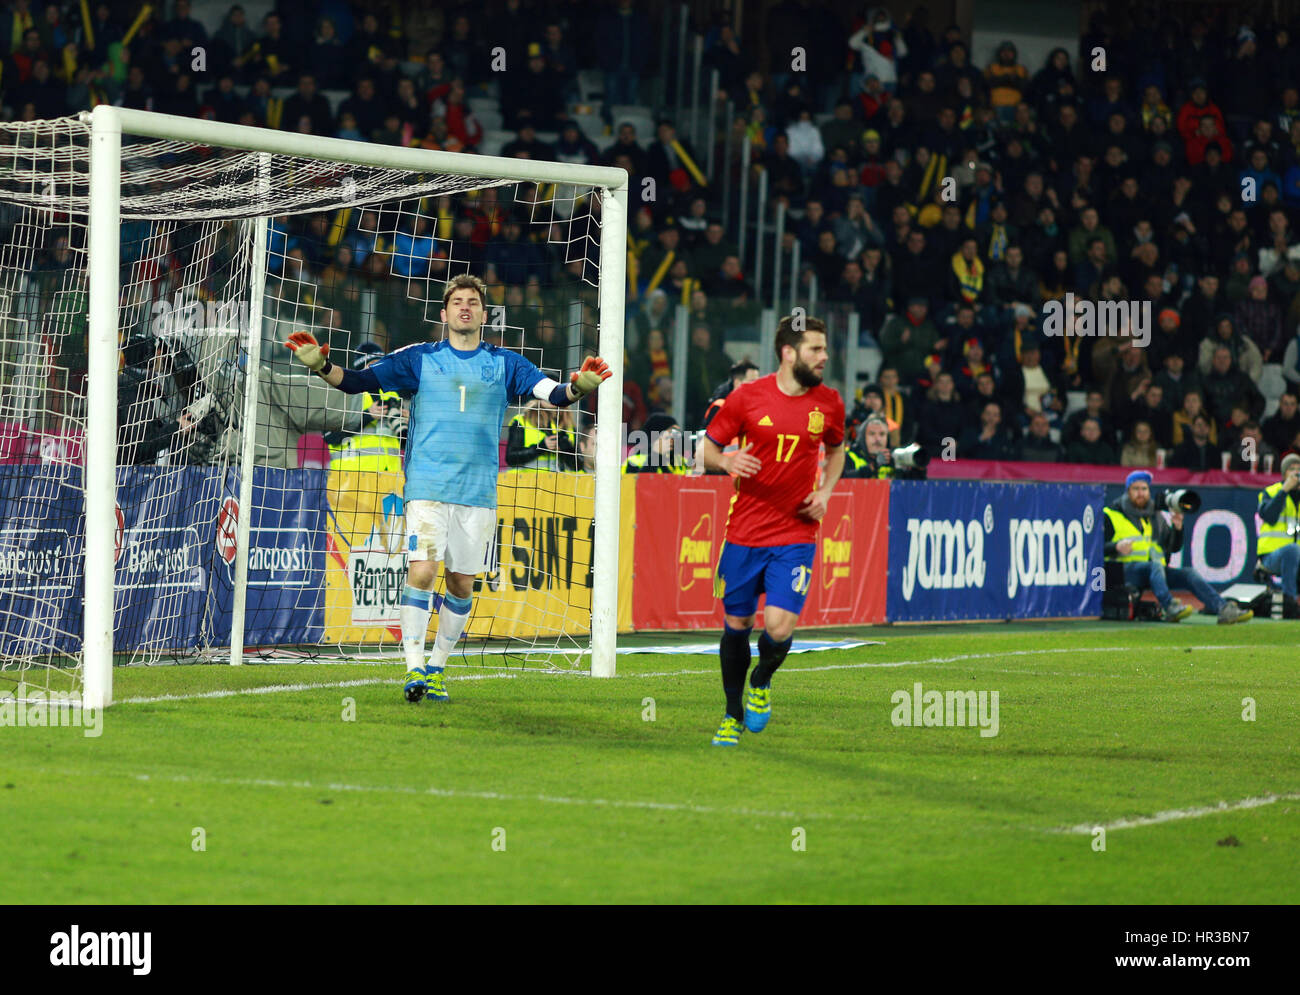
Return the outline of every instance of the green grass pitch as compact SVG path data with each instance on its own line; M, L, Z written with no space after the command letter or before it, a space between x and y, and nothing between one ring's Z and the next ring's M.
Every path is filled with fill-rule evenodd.
M774 681L772 724L733 749L711 748L708 740L723 711L716 656L622 656L613 681L531 671L454 668L448 705L404 703L396 668L356 665L118 668L115 697L178 699L118 704L105 714L100 738L73 728L0 728L0 836L10 847L0 891L4 903L436 903L447 902L1286 903L1300 901L1300 643L1290 623L1264 621L1224 628L1198 616L1180 626L1089 622L873 629L849 633L887 641L883 646L791 656ZM999 735L982 738L976 728L896 728L890 696L919 682L927 690L998 691ZM200 694L278 685L310 687L215 697ZM1254 701L1254 721L1243 720L1243 698Z

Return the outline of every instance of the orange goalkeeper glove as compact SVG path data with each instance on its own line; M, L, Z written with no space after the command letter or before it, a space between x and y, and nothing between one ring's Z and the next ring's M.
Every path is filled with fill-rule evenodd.
M294 358L303 364L313 373L319 373L325 366L328 361L329 344L321 345L310 332L300 331L292 334L284 344L293 352Z
M606 363L598 357L593 356L586 359L579 371L571 373L571 380L572 390L575 396L575 400L579 400L597 389L601 383L613 375Z

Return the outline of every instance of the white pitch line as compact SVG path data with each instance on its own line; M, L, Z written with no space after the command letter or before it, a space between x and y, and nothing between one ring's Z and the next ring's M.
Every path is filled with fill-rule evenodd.
M801 813L790 811L775 811L641 800L591 799L541 794L533 795L520 795L486 791L375 785L361 785L333 782L319 783L272 779L198 778L187 775L156 775L134 774L134 780L145 782L187 783L233 787L258 787L372 794L394 794L455 799L537 803L585 807L680 812L695 814L790 819L798 820L809 819L864 822L872 820L870 816L840 813Z
M1114 646L1110 647L1060 648L1026 650L976 654L964 654L915 660L876 662L814 666L783 666L781 674L861 669L892 668L956 663L968 661L1014 657L1056 654L1074 654L1112 652L1128 652L1136 649L1144 651L1165 651L1180 650L1188 648L1180 646ZM668 672L635 673L619 674L618 677L666 677L687 674L717 674L717 668L702 670L684 670ZM1237 646L1221 646L1195 647L1196 651L1247 649L1255 648L1247 645ZM589 676L579 672L576 676Z
M374 685L396 685L404 683L402 678L390 679L362 679L335 682L268 685L241 689L228 689L199 693L127 698L115 701L113 705L130 704L142 704L177 701L224 698L248 695L258 695L287 692L296 692L320 689L356 687ZM465 675L456 677L455 681L515 679L519 674L492 674L488 675Z
M782 668L782 674L937 665L1011 657L1129 651L1135 647L1088 647L1084 648L1057 648L960 655L913 660L796 667L790 666ZM196 693L127 698L116 701L114 705L227 698L241 696L377 685L394 685L402 683L401 679L360 679L338 682L283 684ZM618 678L630 679L706 675L717 676L717 668L618 674ZM451 675L452 682L478 680L514 679L524 674L505 673L499 674ZM537 671L526 671L526 675L563 676L590 678L589 674L578 671ZM1246 645L1195 647L1198 652L1249 649ZM1163 651L1187 649L1180 646L1140 647L1147 651ZM1079 677L1115 675L1080 674ZM1042 672L1044 676L1060 676Z
M1300 793L1283 793L1243 799L1233 803L1221 802L1216 806L1208 806L1162 811L1153 815L1119 819L1106 823L1081 824L1071 827L1049 830L1058 833L1089 835L1099 828L1107 830L1133 828L1262 807L1282 801L1300 801Z

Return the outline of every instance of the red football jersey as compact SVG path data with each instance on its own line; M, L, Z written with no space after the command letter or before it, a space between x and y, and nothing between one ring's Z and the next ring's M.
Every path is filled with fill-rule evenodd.
M830 449L844 442L845 405L838 392L823 384L795 397L785 394L779 387L775 373L736 388L707 427L708 437L723 448L735 437L742 448L752 443L751 453L763 464L754 477L734 479L736 492L731 501L725 535L726 541L745 546L771 546L815 542L820 523L797 512L817 485L820 459L819 448L823 442Z

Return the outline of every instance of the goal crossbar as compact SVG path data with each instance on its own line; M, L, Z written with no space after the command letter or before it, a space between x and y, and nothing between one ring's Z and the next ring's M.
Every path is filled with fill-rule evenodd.
M112 703L116 454L116 413L122 140L123 135L302 157L342 164L468 177L497 182L565 183L599 188L601 216L598 347L612 373L610 388L598 391L597 424L618 426L620 422L626 265L628 173L616 168L474 155L356 142L101 105L77 118L90 127L90 192L88 212L88 355L87 400L90 413L86 430L84 668L83 705L100 708ZM591 675L614 676L617 620L620 464L620 431L597 432L592 567L598 580L591 589ZM232 631L232 663L242 656L242 632ZM243 590L237 590L236 613L242 617ZM239 543L238 557L248 557L247 541Z

